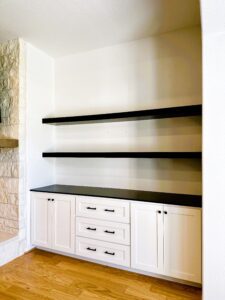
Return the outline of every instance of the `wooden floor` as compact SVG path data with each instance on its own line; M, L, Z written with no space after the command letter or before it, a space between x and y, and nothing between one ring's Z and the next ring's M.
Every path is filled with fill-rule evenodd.
M147 299L156 300L201 299L201 290L199 289L173 283L111 268L45 252L39 250L35 250L0 268L0 300L6 300L21 299L28 300L35 299L40 300L44 299L69 300L76 299L81 300L92 299L97 299L112 300L110 299L133 300Z

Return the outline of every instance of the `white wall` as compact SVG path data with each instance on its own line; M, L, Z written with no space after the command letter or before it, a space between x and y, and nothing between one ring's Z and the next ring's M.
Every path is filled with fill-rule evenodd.
M225 109L225 16L225 2L217 0L202 0L201 4L203 31L203 96L204 102L203 141L203 212L203 253L204 259L203 264L204 272L204 300L225 300L225 119L224 115Z
M26 81L26 124L27 124L26 131L26 179L27 177L26 184L27 197L29 200L29 189L54 183L54 162L46 160L42 158L42 152L48 148L49 146L53 144L53 127L46 127L42 125L42 118L47 114L53 111L54 99L54 63L53 59L46 55L46 54L25 42L26 73L25 71ZM28 208L28 220L30 219L29 206ZM28 233L28 239L29 237L29 231Z
M186 30L182 30L146 39L56 59L55 64L55 115L89 114L94 113L134 110L155 107L201 103L201 35L199 27ZM149 190L169 191L201 194L201 167L198 161L183 160L119 159L62 159L56 159L56 183L69 184L116 187ZM62 150L110 150L126 151L135 150L145 151L152 150L201 150L201 122L199 117L144 121L139 122L98 124L92 125L60 126L55 127L56 148Z

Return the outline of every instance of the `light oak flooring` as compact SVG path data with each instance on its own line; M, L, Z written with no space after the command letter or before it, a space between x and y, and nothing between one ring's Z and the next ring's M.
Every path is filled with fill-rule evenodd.
M66 257L38 250L34 250L29 253L0 268L0 300L11 300L15 299L32 300L52 299L59 300L70 300L74 299L83 300L94 300L98 299L109 300L115 299L126 300L138 300L142 299L149 300L162 300L201 299L201 290L183 285L173 283L145 276L106 267L99 265Z

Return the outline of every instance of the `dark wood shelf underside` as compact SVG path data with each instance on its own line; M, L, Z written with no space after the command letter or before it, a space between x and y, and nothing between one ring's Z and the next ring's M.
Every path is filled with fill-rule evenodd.
M43 118L42 121L43 124L60 125L82 124L87 123L95 123L114 122L131 121L151 119L174 118L178 117L195 116L202 116L202 104L194 105L171 107L163 108L151 109L136 111L121 112L100 114L89 115L73 116L61 117L57 117Z
M188 158L189 159L200 159L203 153L199 152L43 152L42 155L44 157L73 158L71 157L78 158L165 158L178 159L176 158L184 159Z

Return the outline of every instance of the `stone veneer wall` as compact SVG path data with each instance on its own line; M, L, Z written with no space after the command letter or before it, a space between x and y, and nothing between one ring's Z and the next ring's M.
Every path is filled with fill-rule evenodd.
M21 46L21 42L18 40L12 40L0 44L0 104L1 112L0 137L9 137L18 139L20 145L20 140L21 134L20 129L20 125L24 123L20 116L21 108L22 92L23 92L22 85L20 81L21 70L20 66L21 60L20 50ZM20 185L22 183L21 178L23 174L23 167L19 164L23 162L20 158L21 149L19 144L19 148L11 149L0 149L0 231L9 232L7 233L17 234L19 229L19 200L20 196L23 196Z
M25 161L26 157L26 103L25 90L26 92L26 70L25 66L26 56L26 44L21 40L12 40L0 44L0 104L2 119L0 126L0 137L7 137L19 139L19 147L14 149L0 149L0 231L11 233L17 236L4 242L0 242L0 266L23 254L26 248L26 233L27 235L26 222L27 218L26 213L25 181L26 175Z

